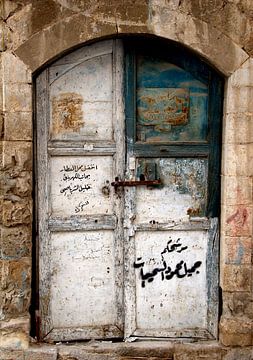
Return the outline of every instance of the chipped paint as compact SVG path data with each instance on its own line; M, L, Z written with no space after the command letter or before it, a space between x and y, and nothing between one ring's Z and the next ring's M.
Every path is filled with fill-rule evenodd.
M169 125L174 126L185 125L188 123L189 103L189 91L186 89L179 89L175 88L165 89L162 88L158 89L144 88L146 89L140 89L137 93L138 110L139 124L146 126L154 126L154 130L162 131L163 127Z
M164 222L171 220L185 219L191 216L205 216L207 196L207 184L208 162L204 159L178 159L174 158L168 159L163 158L145 159L138 159L137 172L137 178L142 174L148 179L161 179L162 187L154 188L148 192L143 188L136 189L136 196L137 216L139 222L148 221L152 220L160 222Z
M197 141L206 140L207 131L208 89L206 84L193 77L190 73L179 67L163 61L138 55L137 65L137 140L143 142L193 141Z
M82 96L78 94L74 93L62 93L57 97L52 98L53 133L57 134L61 132L65 133L70 132L78 132L84 124L82 105L83 101Z

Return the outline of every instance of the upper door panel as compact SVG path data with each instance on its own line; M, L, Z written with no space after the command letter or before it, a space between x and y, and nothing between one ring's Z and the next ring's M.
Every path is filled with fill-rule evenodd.
M72 57L68 54L67 59L58 61L54 65L50 67L49 75L50 79L50 139L55 140L112 140L112 110L113 106L112 75L112 50L113 42L109 41L105 47L105 43L99 43L90 48L87 55L86 48L79 49L76 56Z
M183 69L171 63L147 56L139 55L137 59L137 130L136 128L137 141L146 142L171 142L178 141L183 142L202 141L206 141L208 126L208 86Z

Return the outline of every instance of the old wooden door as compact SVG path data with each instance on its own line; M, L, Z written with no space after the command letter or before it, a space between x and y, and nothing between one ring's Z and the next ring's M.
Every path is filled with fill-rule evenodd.
M221 81L214 71L190 54L172 45L162 52L164 45L135 41L109 40L78 49L59 60L42 72L36 80L38 185L38 232L40 277L39 281L41 328L42 338L55 341L96 338L135 337L188 337L213 338L217 335L218 275L217 249L218 245L219 155L219 125L221 106Z
M125 185L126 208L125 231L125 262L127 269L125 273L126 319L125 336L150 337L185 337L212 338L217 336L218 297L218 250L219 153L222 80L204 63L192 55L172 45L167 49L164 44L146 43L142 41L131 42L126 47L126 113L127 135L127 154L126 175L129 181Z
M94 338L123 337L122 296L122 285L123 281L121 223L123 204L111 188L111 180L116 176L122 176L124 167L124 159L122 91L122 63L121 47L119 43L111 40L82 48L64 57L42 72L36 82L37 116L38 200L39 265L40 271L39 287L41 328L41 337L45 340L64 340Z

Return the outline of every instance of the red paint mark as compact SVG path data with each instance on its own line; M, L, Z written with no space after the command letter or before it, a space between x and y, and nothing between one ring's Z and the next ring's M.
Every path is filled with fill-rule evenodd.
M237 210L236 213L235 213L228 218L227 221L228 224L234 221L237 217L239 213L239 210Z
M237 209L237 211L229 217L227 219L227 224L234 223L235 227L243 227L247 221L248 215L247 209L243 208L244 209Z

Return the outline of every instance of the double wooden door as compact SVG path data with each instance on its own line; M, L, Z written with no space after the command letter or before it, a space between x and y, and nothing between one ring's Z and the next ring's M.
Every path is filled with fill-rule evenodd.
M172 45L165 51L161 44L141 41L108 40L83 47L65 56L48 67L36 78L37 150L37 199L40 315L41 319L41 339L58 341L97 338L164 337L215 338L217 333L218 279L218 211L219 189L219 124L221 108L221 79L205 64L183 50Z

